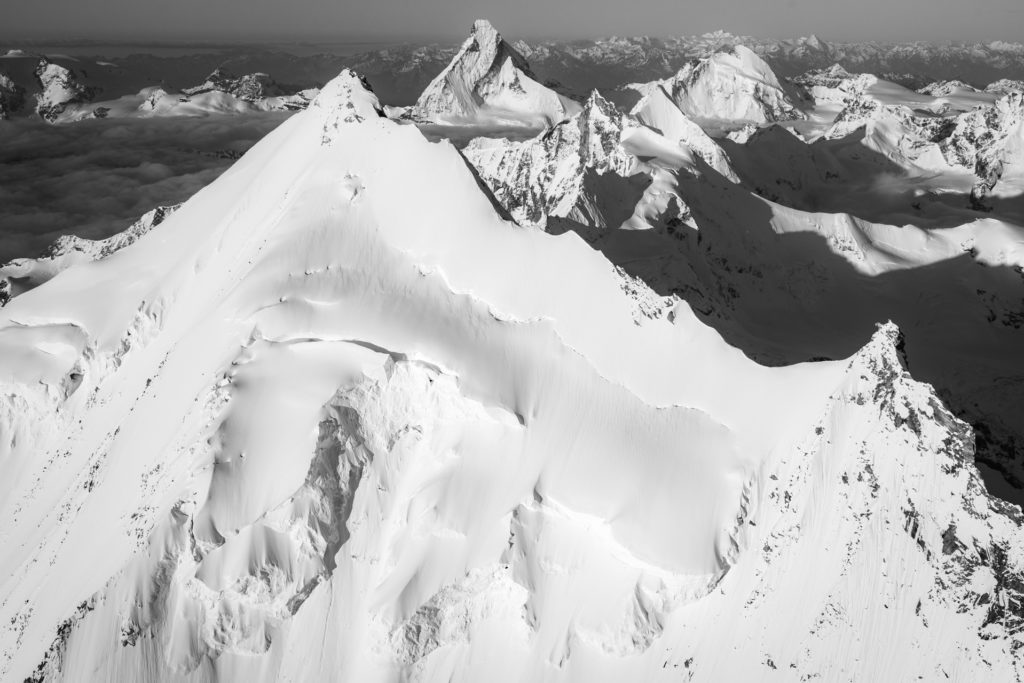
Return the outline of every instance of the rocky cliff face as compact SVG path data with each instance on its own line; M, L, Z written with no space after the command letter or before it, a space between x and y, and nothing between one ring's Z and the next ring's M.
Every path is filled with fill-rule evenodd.
M189 88L184 89L183 93L190 96L214 91L227 93L245 101L254 102L267 97L273 97L287 94L267 73L254 73L236 77L219 68L209 75L203 84Z
M549 217L566 217L587 204L594 205L595 197L585 198L585 179L590 171L599 175L613 174L623 177L631 175L637 164L636 159L621 148L623 134L640 124L621 112L595 92L587 101L579 114L533 139L519 142L493 138L477 138L463 149L463 153L498 201L519 224L544 227ZM598 209L597 214L589 217L588 223L609 227Z
M25 89L17 84L8 76L0 71L0 120L4 120L9 119L12 114L22 109L25 102Z

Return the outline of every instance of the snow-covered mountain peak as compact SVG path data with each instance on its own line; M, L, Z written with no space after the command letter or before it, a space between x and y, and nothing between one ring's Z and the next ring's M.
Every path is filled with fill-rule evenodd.
M517 50L507 43L489 22L479 19L474 25L471 33L447 67L429 84L410 111L412 117L423 121L482 122L491 120L536 123L552 125L580 110L578 105L536 81L525 59Z
M473 24L470 37L463 45L463 50L475 48L490 55L492 60L504 43L507 48L507 44L494 26L487 19L476 19ZM522 59L513 49L510 55L514 58ZM519 64L520 68L527 68L524 60Z
M1000 79L991 83L985 88L985 92L1000 94L1007 94L1015 91L1024 92L1024 80L1008 79Z
M323 142L328 143L332 138L332 133L341 125L353 124L384 117L384 109L366 78L350 70L346 69L322 88L310 105L310 109L319 113L323 118Z
M621 111L594 90L575 116L529 140L513 141L501 138L475 138L464 148L463 153L502 206L519 224L540 227L545 226L549 217L564 217L569 215L578 204L588 173L629 175L637 160L621 146L623 136L640 125L636 120Z
M974 200L979 200L990 192L1002 177L1005 168L1012 160L1010 155L1024 151L1024 91L1011 91L997 100L994 104L959 115L953 121L952 130L941 141L941 149L948 162L972 170L978 180L973 190Z
M659 86L648 90L634 106L631 112L640 122L656 130L669 139L688 149L721 174L734 182L738 180L726 154L716 142L696 123L687 117L663 87Z
M692 118L717 120L738 123L748 122L765 123L803 118L804 114L798 109L768 64L753 51L742 45L735 45L731 49L715 53L705 58L689 62L674 76L663 81L630 86L643 93L654 87L664 87L682 111Z
M206 79L203 83L195 87L187 88L182 91L185 95L192 96L214 91L228 93L243 101L254 102L264 98L278 96L283 94L281 89L269 74L259 72L247 74L237 77L218 67Z
M961 92L974 93L980 92L978 89L960 80L948 80L936 81L916 90L920 94L928 95L934 97L947 97Z
M91 101L95 95L95 90L79 83L74 72L63 66L49 61L44 58L38 64L35 71L35 76L41 89L36 98L36 111L44 120L53 123L69 105L78 104Z
M790 79L791 82L808 89L816 87L835 89L840 87L844 83L854 78L854 75L850 73L841 65L837 63L828 67L820 69L813 69Z

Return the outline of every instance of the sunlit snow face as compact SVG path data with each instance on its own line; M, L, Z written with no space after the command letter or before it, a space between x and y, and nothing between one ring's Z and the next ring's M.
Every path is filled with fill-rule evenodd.
M291 114L287 113L260 113L241 117L134 120L109 120L86 121L64 126L51 126L37 121L10 121L0 129L0 263L19 257L35 256L62 233L93 239L103 238L123 229L154 206L181 202L215 179L240 155Z

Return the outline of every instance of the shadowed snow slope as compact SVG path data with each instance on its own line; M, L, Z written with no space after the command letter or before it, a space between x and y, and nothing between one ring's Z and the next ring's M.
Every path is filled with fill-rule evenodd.
M380 116L380 105L357 76L343 71L313 102L254 147L233 168L132 244L99 261L74 265L0 309L0 539L0 678L7 680L213 681L535 681L885 679L1011 680L1020 676L1023 539L1018 510L987 496L973 465L970 432L901 367L897 328L885 324L852 359L771 369L756 365L702 324L678 297L662 298L612 265L572 232L557 236L503 221L457 150Z

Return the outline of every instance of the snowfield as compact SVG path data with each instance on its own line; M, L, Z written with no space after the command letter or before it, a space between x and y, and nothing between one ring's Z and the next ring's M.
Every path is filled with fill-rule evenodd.
M976 405L992 443L1011 444L1021 432L1020 325L1013 325L1024 264L1024 230L1015 212L1024 151L1019 92L995 96L940 85L921 94L834 70L785 85L755 53L740 48L687 65L674 79L648 82L628 112L596 92L577 102L534 80L524 58L484 21L411 109L388 108L361 76L346 69L221 176L178 207L158 210L109 240L64 239L44 258L18 260L0 270L0 584L0 679L44 681L669 681L1022 680L1024 667L1024 514L986 481L1014 490L1023 465L1013 447L985 450L986 480L978 470L969 404ZM827 202L854 201L881 172L931 181L916 210L874 203L870 219ZM976 97L980 106L921 113L938 99ZM447 126L486 134L457 145L433 134ZM540 130L513 140L496 132L506 124ZM864 123L837 134L839 112ZM817 200L845 182L853 195ZM890 222L906 209L918 222Z

